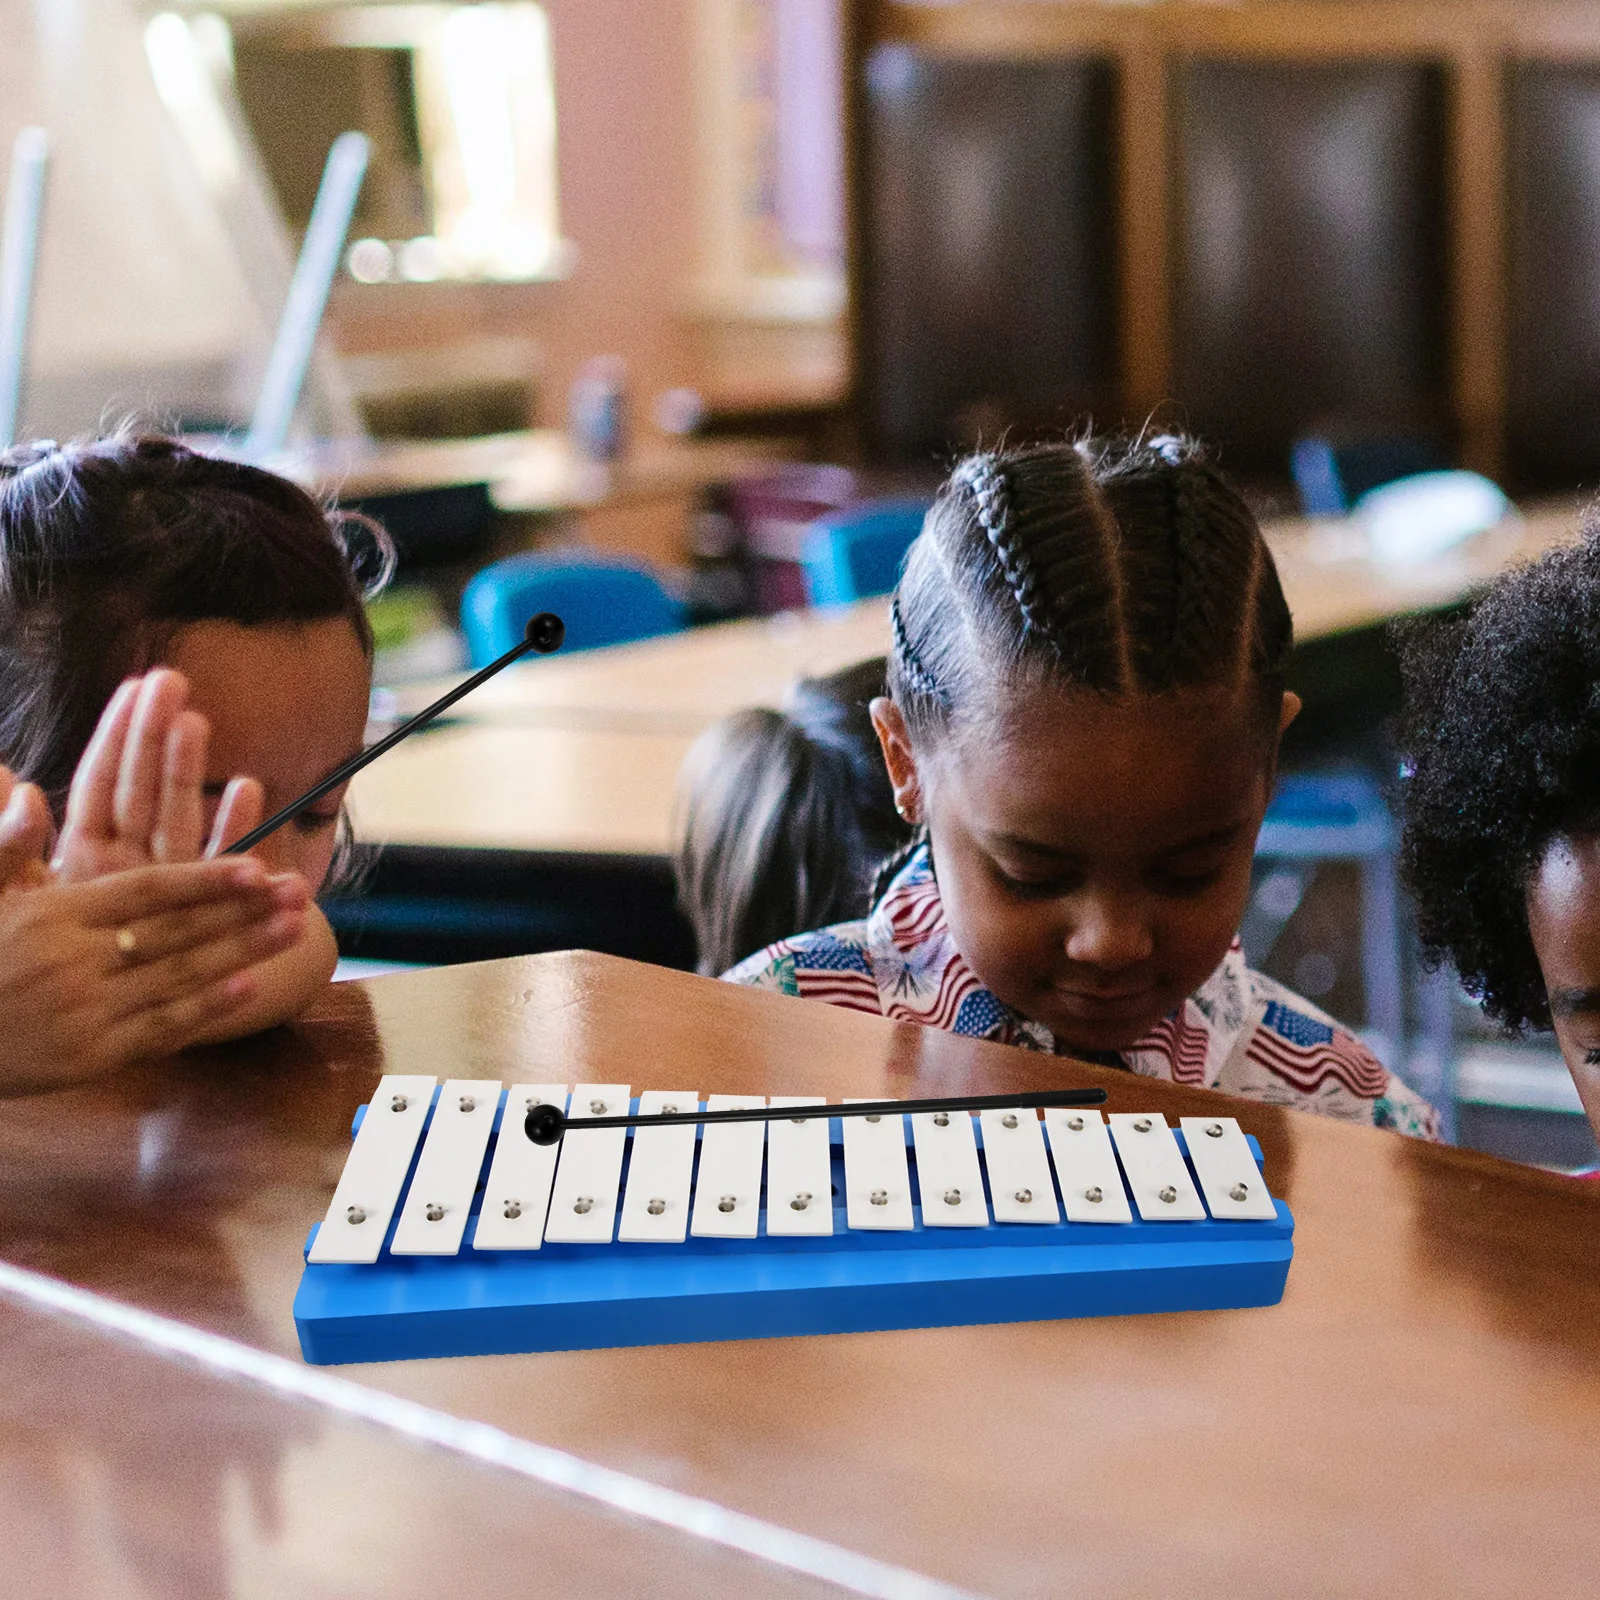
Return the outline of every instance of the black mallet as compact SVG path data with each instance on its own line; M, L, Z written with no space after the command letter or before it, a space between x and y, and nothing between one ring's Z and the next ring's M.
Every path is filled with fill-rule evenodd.
M559 648L564 638L564 624L556 614L545 612L534 616L527 624L523 641L413 717L378 742L349 759L311 789L227 848L226 854L245 853L312 804L335 789L509 665L530 652L548 654Z
M798 1121L836 1117L877 1117L928 1112L964 1112L989 1109L1027 1109L1100 1106L1107 1098L1106 1091L1102 1087L917 1100L768 1107L714 1111L638 1114L611 1117L571 1118L558 1106L537 1103L528 1110L524 1123L525 1134L535 1145L548 1146L557 1143L567 1131L709 1123L790 1120Z

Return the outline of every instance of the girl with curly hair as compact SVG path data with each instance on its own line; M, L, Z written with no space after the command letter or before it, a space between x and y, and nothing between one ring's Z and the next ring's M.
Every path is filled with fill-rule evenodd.
M1396 630L1405 681L1402 868L1416 902L1423 947L1435 961L1452 963L1466 988L1507 1030L1553 1029L1592 1126L1600 1136L1600 527L1591 522L1582 540L1501 577L1465 614L1410 623Z

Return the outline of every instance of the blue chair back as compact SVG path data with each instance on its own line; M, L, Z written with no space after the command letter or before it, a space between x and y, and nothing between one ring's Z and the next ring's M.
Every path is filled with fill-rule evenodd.
M1281 774L1258 839L1258 855L1294 859L1371 859L1391 855L1396 847L1396 825L1376 783L1362 773Z
M893 590L907 551L919 533L931 500L923 496L868 501L819 518L808 531L802 544L801 559L808 599L815 606L840 605Z
M597 557L547 554L526 554L509 557L475 574L463 593L461 619L474 668L486 665L522 640L527 622L539 612L552 611L561 617L567 630L563 652L596 648L676 632L687 625L686 607L668 593L653 574L642 568Z

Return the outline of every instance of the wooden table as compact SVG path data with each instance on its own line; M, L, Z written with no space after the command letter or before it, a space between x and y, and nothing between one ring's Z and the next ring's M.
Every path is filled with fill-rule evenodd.
M743 705L779 705L796 678L833 671L888 648L888 601L878 597L853 606L730 623L636 644L513 666L459 705L460 726L406 745L363 773L352 788L353 807L362 839L391 845L668 855L674 844L675 771L693 733ZM1433 561L1414 567L1385 567L1370 559L1346 523L1273 523L1268 531L1302 644L1325 640L1405 614L1454 604L1509 565L1577 535L1577 510L1549 506ZM399 711L408 715L449 686L442 681L412 686L399 698Z
M1600 1187L1277 1108L1229 1103L1264 1146L1268 1179L1297 1215L1296 1258L1281 1307L1259 1310L338 1368L364 1392L398 1396L877 1559L986 1596L1030 1596L1589 1596L1600 1566ZM349 1146L349 1117L385 1071L685 1089L901 1096L1103 1083L1113 1110L1215 1111L1220 1097L602 957L568 953L341 985L298 1028L69 1094L0 1104L0 1257L224 1338L228 1349L295 1357L291 1305L306 1229L322 1214ZM306 1404L296 1415L244 1399L213 1407L204 1378L96 1360L96 1344L67 1329L56 1369L83 1390L30 1381L55 1356L39 1351L15 1367L0 1463L47 1511L0 1511L0 1572L42 1527L86 1517L71 1548L103 1555L106 1522L191 1551L202 1573L268 1543L271 1560L344 1575L379 1562L378 1594L423 1592L438 1571L498 1575L524 1558L512 1491L485 1467L466 1493L438 1462L439 1502L416 1511L390 1489L431 1466ZM581 1504L534 1559L541 1592L677 1593L667 1556L706 1562L708 1594L734 1558L676 1540L638 1542L616 1517L586 1537ZM749 1570L743 1593L785 1593L779 1573ZM73 1594L35 1559L30 1594Z
M697 441L651 436L642 439L615 463L596 462L582 456L562 430L539 429L471 439L404 442L331 441L285 453L273 466L322 495L356 499L480 483L488 485L496 508L510 512L557 513L680 496L793 457L794 443L777 439L718 439Z
M796 678L829 672L887 650L890 639L886 596L846 606L729 623L631 645L518 664L476 692L452 713L465 721L567 724L595 717L607 725L693 731L743 705L778 705ZM1297 642L1307 643L1457 603L1509 566L1577 536L1578 507L1546 505L1530 509L1524 519L1417 566L1379 564L1367 555L1361 535L1345 521L1292 519L1268 524L1266 530L1295 622ZM403 715L412 713L460 680L453 677L408 685L396 700Z
M8 1600L73 1600L79 1596L214 1600L233 1595L381 1596L383 1600L435 1600L445 1593L524 1600L549 1573L559 1573L562 1596L615 1597L649 1571L651 1594L743 1600L759 1576L763 1594L832 1596L837 1590L787 1573L761 1571L747 1558L695 1544L661 1528L383 1427L216 1371L81 1320L0 1298L0 1354L7 1378L0 1395L0 1586Z
M491 723L448 727L413 737L359 775L350 789L350 811L361 842L450 851L494 849L552 855L668 856L673 847L673 801L677 772L693 738L687 733Z

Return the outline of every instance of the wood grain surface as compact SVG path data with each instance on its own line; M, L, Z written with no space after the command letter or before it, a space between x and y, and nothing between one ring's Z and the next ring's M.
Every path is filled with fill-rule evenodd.
M1600 1523L1591 1512L1600 1452L1600 1189L1484 1157L1251 1103L1228 1103L1264 1147L1268 1181L1297 1215L1296 1257L1282 1306L1255 1310L341 1368L362 1383L516 1433L970 1589L995 1596L1590 1594L1600 1561ZM0 1256L280 1355L296 1353L291 1308L306 1230L321 1216L349 1148L349 1118L385 1070L532 1081L626 1081L639 1088L905 1096L1103 1082L1113 1110L1160 1109L1170 1117L1218 1108L1218 1096L580 952L342 984L297 1028L64 1095L0 1104ZM60 1399L31 1384L10 1403L48 1420Z
M736 1600L752 1594L825 1597L835 1589L385 1430L216 1375L102 1331L0 1302L0 1353L7 1379L0 1391L0 1591L10 1600L74 1600L87 1596L203 1600L277 1595L307 1600L379 1595L385 1600L435 1600L444 1594L515 1600L539 1593L591 1598L636 1593L643 1572L651 1595Z
M364 842L444 848L667 855L675 845L676 772L695 732L744 705L779 706L797 678L833 671L888 649L888 601L877 597L848 607L730 623L639 643L513 666L451 711L457 724L411 741L361 774L350 791L358 833ZM1423 564L1390 567L1374 561L1348 522L1270 524L1268 531L1301 642L1374 625L1392 617L1452 605L1510 566L1577 534L1575 505L1531 509L1524 519ZM411 715L457 680L411 685L399 698L399 711Z

